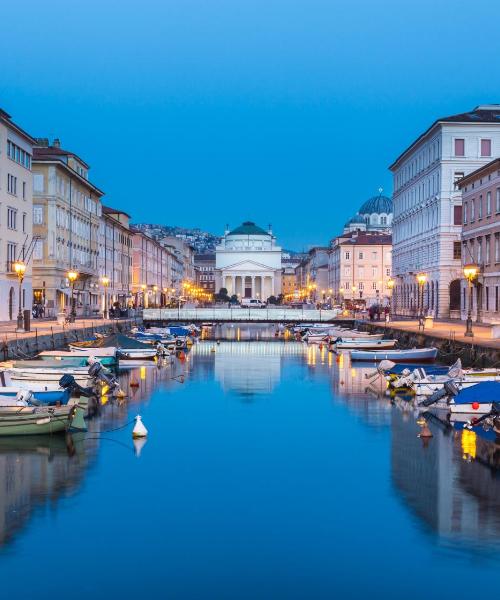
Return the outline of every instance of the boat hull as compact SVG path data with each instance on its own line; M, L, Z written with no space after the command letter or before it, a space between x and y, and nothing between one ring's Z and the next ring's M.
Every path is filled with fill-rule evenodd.
M437 348L425 348L425 349L382 351L354 350L350 351L352 361L379 362L383 360L388 360L393 362L420 363L433 362L437 357Z

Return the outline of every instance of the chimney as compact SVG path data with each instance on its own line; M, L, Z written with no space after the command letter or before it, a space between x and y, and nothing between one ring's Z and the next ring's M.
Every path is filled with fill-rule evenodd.
M40 147L47 147L49 146L49 142L48 138L36 138L36 145Z
M60 143L60 139L58 138L54 138L53 143L53 147L58 148L60 148L61 144Z

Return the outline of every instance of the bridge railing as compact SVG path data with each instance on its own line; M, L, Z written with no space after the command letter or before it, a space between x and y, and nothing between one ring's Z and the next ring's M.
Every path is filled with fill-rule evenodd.
M329 322L340 317L339 310L298 309L276 308L182 308L148 309L143 310L143 321L170 321L197 322L253 322Z

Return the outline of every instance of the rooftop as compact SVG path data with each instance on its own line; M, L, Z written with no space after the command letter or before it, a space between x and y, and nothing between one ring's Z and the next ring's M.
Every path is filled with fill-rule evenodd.
M392 245L392 235L381 233L357 231L358 232L352 232L337 237L339 245Z
M389 169L393 169L400 160L432 130L438 125L442 123L463 123L467 124L474 123L491 123L500 124L500 104L484 104L476 107L471 111L454 115L439 118L433 122L431 126L426 130L409 146L402 152L390 166Z
M272 234L264 230L258 226L253 222L249 221L246 221L236 228L230 231L228 235L264 235L268 236Z
M36 143L35 139L19 126L12 121L12 116L4 110L0 108L0 122L4 123L4 125L13 129L20 135L26 139L29 143L33 145Z
M361 207L358 212L360 215L377 213L378 214L389 214L393 212L393 206L392 199L386 196L380 195L369 198Z
M487 174L492 170L500 169L500 158L496 158L477 169L459 180L457 184L460 189L461 189L470 183L476 180L482 176Z

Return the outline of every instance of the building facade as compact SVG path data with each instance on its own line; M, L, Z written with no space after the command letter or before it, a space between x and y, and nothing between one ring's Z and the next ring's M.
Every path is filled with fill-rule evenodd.
M123 309L128 307L132 299L131 285L132 281L132 233L129 226L130 216L126 213L103 205L99 234L99 277L103 293L108 293L108 309L113 306ZM101 310L105 310L104 296L103 294ZM108 283L107 287L103 285L104 278Z
M168 249L171 254L175 256L176 260L174 280L172 282L174 288L181 290L183 282L189 282L193 283L195 281L194 250L183 238L176 236L165 236L157 239L160 244Z
M6 112L0 109L0 321L15 320L19 307L18 279L12 265L17 261L24 261L26 268L21 295L21 309L30 309L32 302L32 258L33 248L32 225L32 157L35 140L17 125Z
M478 322L498 322L500 314L500 159L497 158L460 180L458 186L462 193L463 230L462 235L462 267L472 263L478 267L478 275L472 287L472 317ZM467 281L462 278L460 287L461 309L461 319L465 319L469 309L470 296Z
M133 305L137 308L159 307L165 305L179 290L172 286L172 269L174 258L169 249L143 232L132 227L132 284L131 288Z
M101 197L104 193L89 180L89 165L74 153L63 149L57 139L50 145L48 139L38 139L33 154L33 233L36 238L33 254L33 301L44 308L44 316L54 316L59 312L70 310L72 294L74 293L76 314L89 316L100 313L102 293L98 267L99 249L99 235L102 213ZM69 271L75 271L79 274L73 290L67 275Z
M299 295L304 299L314 302L324 302L329 296L328 274L329 248L317 246L310 249L295 270L295 278L298 288Z
M197 287L202 289L206 292L212 294L216 293L215 284L215 278L216 258L215 253L208 253L206 254L195 254L194 257L195 281Z
M271 296L278 296L282 292L281 277L281 262L282 248L276 245L276 240L270 228L267 232L252 222L248 221L231 231L227 227L220 245L216 247L216 288L217 292L222 288L226 288L230 296L234 294L241 298L251 298L267 300Z
M329 284L335 302L340 303L346 300L354 301L363 299L367 305L388 303L390 292L387 282L391 279L392 269L392 243L391 236L387 234L374 232L353 231L338 237L332 240L329 256Z
M466 113L438 119L403 152L390 167L393 174L394 188L393 252L394 300L393 304L398 314L415 315L418 307L418 285L416 279L417 274L424 273L427 277L424 292L424 309L429 313L442 318L459 316L460 308L462 201L458 181L500 154L500 105L482 105Z

